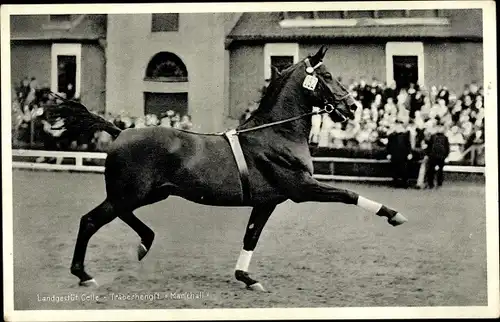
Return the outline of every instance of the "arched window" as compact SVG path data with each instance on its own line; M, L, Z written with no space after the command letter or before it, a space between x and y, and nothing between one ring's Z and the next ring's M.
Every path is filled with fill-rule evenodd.
M168 52L160 52L155 55L151 60L148 65L146 71L146 80L152 81L163 82L188 82L188 73L185 65L180 58L176 55L172 53Z

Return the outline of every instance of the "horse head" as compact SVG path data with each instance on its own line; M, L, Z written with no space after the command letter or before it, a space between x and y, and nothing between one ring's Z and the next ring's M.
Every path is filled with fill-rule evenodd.
M308 108L315 106L322 108L331 115L332 120L339 122L343 122L349 119L354 119L354 111L358 108L359 104L341 82L329 72L323 61L327 48L322 46L316 54L309 56L298 63L297 73L301 75L298 77L303 79L302 86L308 98Z
M276 130L291 136L309 137L311 119L306 117L312 114L315 107L319 107L320 111L328 113L334 122L344 122L350 119L354 119L354 111L358 108L358 104L348 90L342 85L338 79L333 77L323 62L326 51L326 47L321 47L317 53L309 56L280 72L271 66L271 79L264 96L260 102L259 107L249 119L238 127L238 131L247 130L257 127L280 125Z

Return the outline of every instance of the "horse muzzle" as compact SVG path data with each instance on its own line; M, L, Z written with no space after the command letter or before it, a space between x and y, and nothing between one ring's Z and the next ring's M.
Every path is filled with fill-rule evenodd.
M357 106L351 107L353 106L347 107L343 104L340 104L336 106L334 106L331 104L326 104L325 108L324 108L326 112L330 115L331 119L335 122L345 122L349 120L353 120L354 118L354 112L357 108Z

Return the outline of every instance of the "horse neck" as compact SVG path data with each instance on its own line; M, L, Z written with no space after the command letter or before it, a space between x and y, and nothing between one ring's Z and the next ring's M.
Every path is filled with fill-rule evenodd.
M306 99L301 90L298 90L296 95L279 95L275 102L267 105L265 101L263 101L252 117L239 128L246 129L262 125L280 121L299 116L308 112ZM268 131L272 131L294 142L303 142L307 143L312 124L311 116L305 116L294 121L268 127ZM250 133L254 133L259 136L259 130Z

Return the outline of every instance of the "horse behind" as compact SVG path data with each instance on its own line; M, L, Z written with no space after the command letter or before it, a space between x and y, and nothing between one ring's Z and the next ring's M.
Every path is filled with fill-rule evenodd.
M74 135L92 130L106 131L115 138L108 151L105 167L106 196L103 202L81 218L70 272L79 278L81 286L97 285L95 279L84 270L84 262L87 246L91 237L102 227L118 217L135 231L141 239L138 249L138 259L142 260L151 248L155 235L153 230L136 217L133 211L139 208L165 199L173 195L201 204L219 206L240 206L253 207L244 234L243 245L235 267L235 277L250 289L264 291L262 284L251 278L248 272L251 259L263 228L277 205L289 199L297 203L310 201L325 202L338 202L355 205L387 219L391 225L396 226L408 221L399 212L348 190L336 188L313 178L313 166L308 144L308 139L314 107L321 107L320 113L329 113L333 121L342 122L353 118L357 103L345 88L331 75L322 61L326 51L323 46L315 55L309 56L280 73L276 72L258 108L251 118L230 133L205 134L160 127L121 130L108 121L91 113L80 103L67 101L52 112L53 117L64 120L64 135Z

